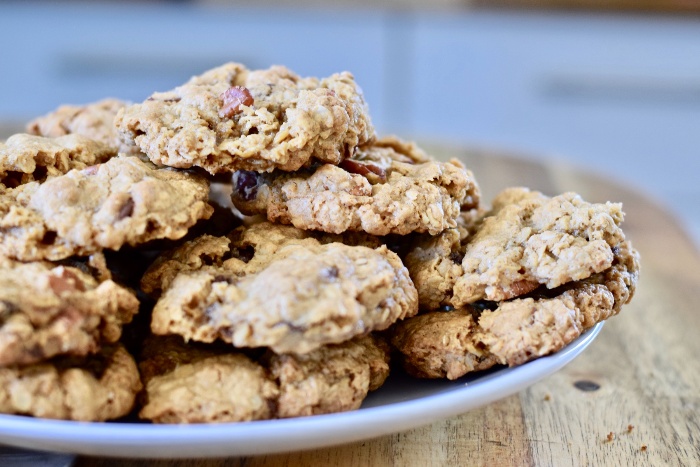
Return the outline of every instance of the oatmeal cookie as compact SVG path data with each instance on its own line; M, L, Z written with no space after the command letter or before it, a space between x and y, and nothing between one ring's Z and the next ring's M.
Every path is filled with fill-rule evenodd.
M133 407L136 395L142 388L137 367L131 355L120 345L103 347L99 353L85 358L61 358L28 366L0 368L0 412L5 413L28 415L45 418L85 421L102 421L114 419L127 415Z
M407 240L410 245L407 249L407 253L402 256L418 292L420 306L427 310L433 310L449 304L456 281L464 273L461 264L467 240L474 234L466 224L473 221L465 216L459 216L457 228L449 229L434 237L423 236Z
M393 137L388 137L359 148L351 158L343 160L340 165L324 164L293 173L278 171L260 175L251 171L239 171L234 174L232 199L235 206L244 214L265 214L269 221L292 225L303 230L318 230L338 234L348 231L363 231L373 235L406 234L413 232L425 232L435 235L447 229L456 227L456 220L462 209L477 208L479 201L479 188L472 174L456 160L445 163L432 160L414 144L401 141Z
M477 313L470 307L448 311L436 311L425 313L396 324L390 332L392 345L400 352L403 367L410 375L421 378L442 378L455 379L465 374L490 368L498 363L496 357L489 352L478 339Z
M123 324L130 322L138 310L139 302L131 292L109 280L99 283L92 276L72 267L61 266L45 262L23 263L0 257L0 366L35 363L62 354L81 355L96 352L102 343L114 343L120 338Z
M387 344L374 336L369 335L338 344L325 346L304 355L271 355L268 362L271 374L279 384L280 391L277 407L277 417L284 418L341 412L358 409L368 393L381 387L389 374L389 348Z
M278 355L270 352L257 361L242 353L211 346L187 344L178 336L151 336L146 341L139 368L146 387L144 404L139 416L157 423L184 423L229 422L291 417L338 412L357 409L369 393L382 385L389 373L389 348L383 341L372 336L365 336L339 344L325 346L304 355Z
M398 323L392 330L392 343L401 353L406 371L418 377L455 379L470 372L486 369L496 364L518 365L561 349L594 325L618 313L624 304L628 303L634 294L639 273L639 256L627 240L616 246L611 267L584 280L572 282L554 289L543 286L527 296L498 303L481 301L453 311L432 311Z
M160 255L141 278L140 288L147 294L156 298L168 287L179 273L197 270L211 266L215 268L229 268L234 266L229 260L237 257L241 262L235 262L235 269L242 275L256 274L268 265L270 260L283 245L308 243L315 244L341 243L351 246L363 246L373 250L383 245L379 238L360 233L349 233L342 235L329 234L318 232L303 231L292 227L260 221L235 229L227 236L202 235Z
M135 157L120 156L103 163L50 179L41 184L33 182L0 194L0 254L25 261L42 259L57 260L73 255L86 256L106 248L116 250L125 245L135 245L159 238L177 239L183 237L197 220L211 216L212 208L207 204L208 184L206 180L192 174L165 169L157 169Z
M268 69L251 71L240 64L229 63L192 78L185 84L170 91L155 93L142 103L128 106L118 114L115 122L124 140L135 144L156 164L180 168L201 167L213 174L241 169L263 171L277 169L293 171L313 161L337 164L353 152L355 147L370 140L374 133L363 94L350 73L344 72L325 78L302 78L283 66L274 66Z
M179 336L149 337L146 341L139 366L145 386L145 400L138 417L158 423L202 423L247 421L274 418L279 389L263 367L242 353L223 352L219 349L211 349L201 346L186 345Z
M575 193L567 193L549 198L541 193L523 188L511 188L503 191L494 199L493 208L481 218L474 220L469 228L460 232L448 231L432 239L422 239L406 258L406 263L419 290L425 308L434 309L442 304L458 307L481 300L500 301L526 294L544 283L550 289L572 281L580 280L607 269L612 265L613 251L625 238L620 225L623 219L621 205L617 203L588 203Z
M122 141L114 124L114 120L118 111L131 103L110 97L96 102L83 105L64 105L45 115L30 121L26 126L27 133L53 138L71 134L80 135L107 145L115 152L131 154L138 152L137 148Z
M104 144L79 135L70 135L53 138L48 138L26 134L16 134L9 137L6 142L0 142L0 191L35 181L42 182L48 178L64 174L73 169L82 169L105 161L117 155L115 150Z
M307 353L325 344L336 343L377 330L385 329L397 320L417 313L417 294L405 268L396 254L382 246L374 248L333 243L322 243L305 232L294 228L264 222L236 229L229 237L204 236L191 242L157 260L141 281L144 290L151 293L163 291L153 311L152 330L155 334L175 333L196 341L209 342L219 338L238 347L269 347L277 353Z

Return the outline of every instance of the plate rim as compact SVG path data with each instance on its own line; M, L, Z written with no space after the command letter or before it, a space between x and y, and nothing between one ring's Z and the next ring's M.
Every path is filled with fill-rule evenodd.
M346 412L285 419L213 424L159 425L140 423L84 422L35 418L27 416L0 414L0 443L17 447L67 453L125 458L196 458L257 455L314 449L355 442L404 431L433 423L439 420L458 415L519 392L561 369L584 351L598 336L604 323L600 322L559 351L512 368L504 368L458 387L421 397Z

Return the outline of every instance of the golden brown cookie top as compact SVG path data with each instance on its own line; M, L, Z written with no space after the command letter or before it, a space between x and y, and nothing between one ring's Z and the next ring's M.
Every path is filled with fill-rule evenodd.
M156 164L180 168L201 167L213 174L241 169L267 171L277 168L289 171L296 170L314 160L336 164L353 152L355 147L371 139L374 133L363 94L350 73L344 72L325 78L303 78L282 66L252 71L237 63L228 63L194 77L183 85L167 92L155 93L144 102L126 107L117 117L116 124L124 140L137 146Z
M23 260L49 259L58 260L73 255L88 255L106 248L115 250L126 244L137 245L151 240L165 238L180 239L198 219L210 217L212 209L207 203L208 183L205 179L189 173L157 168L134 157L119 156L103 163L50 179L41 184L34 182L0 193L0 254Z
M118 111L128 105L129 102L113 98L107 98L99 101L82 105L63 105L48 113L29 122L26 126L26 132L35 135L54 138L71 134L79 135L104 144L112 148L114 152L129 153L139 152L136 148L121 141L119 134L114 124L114 120Z
M282 246L314 247L320 244L341 243L351 246L362 246L373 249L379 248L382 244L379 238L359 233L349 233L342 235L336 235L300 230L293 227L261 221L237 228L225 236L202 235L160 255L146 272L141 281L141 289L148 294L156 297L167 288L178 273L212 267L235 271L238 275L253 274L268 266Z
M481 300L499 301L523 295L543 284L551 288L573 281L584 279L610 267L614 256L614 250L625 238L620 226L623 216L620 203L588 203L575 193L566 193L552 197L524 188L508 188L493 200L493 208L457 231L449 231L431 239L420 239L405 260L418 289L424 308L433 309L443 305L461 306Z
M639 272L639 255L627 240L615 247L613 264L606 270L579 281L571 282L553 289L543 286L524 296L500 302L481 302L451 311L432 311L398 323L391 330L393 344L401 353L406 370L417 376L431 378L444 377L454 379L471 372L485 369L497 364L519 365L535 358L557 352L594 325L616 314L634 296Z
M130 322L138 311L139 303L133 293L110 280L106 280L100 283L91 276L76 268L57 265L46 262L23 263L0 257L0 360L0 366L35 363L61 354L80 355L96 352L101 344L116 342L120 337L123 324Z
M205 237L188 243L155 263L142 282L147 290L164 290L153 312L152 329L155 334L175 333L196 341L211 342L218 338L239 347L269 347L278 353L306 353L326 344L341 342L372 331L385 329L397 320L415 314L417 310L416 291L400 259L383 245L375 249L338 243L323 244L299 230L265 222L248 227L240 227L228 238Z
M303 230L318 230L338 234L348 231L357 231L377 235L420 233L425 232L435 235L447 229L456 227L461 210L479 207L480 191L472 173L455 160L445 163L433 160L414 144L388 137L360 147L353 156L342 161L339 165L325 164L295 173L277 171L267 174L259 174L249 171L240 171L234 174L232 199L236 207L245 214L264 214L269 221L292 225Z
M623 217L621 203L587 203L579 195L570 192L550 198L527 189L513 188L504 191L494 199L492 213L484 219L475 235L467 244L462 261L463 274L457 281L454 288L453 304L457 306L483 299L496 301L518 296L544 283L550 289L571 281L581 280L610 267L614 258L613 249L625 239L620 227Z
M42 182L48 178L64 174L73 169L82 169L105 161L117 155L116 150L107 145L80 135L69 135L52 138L19 133L11 136L4 143L0 141L0 191L35 181Z
M136 395L142 388L137 367L131 355L120 345L103 347L98 354L82 358L63 358L27 366L0 368L0 412L18 414L46 418L85 421L104 421L119 418L128 414L133 407Z

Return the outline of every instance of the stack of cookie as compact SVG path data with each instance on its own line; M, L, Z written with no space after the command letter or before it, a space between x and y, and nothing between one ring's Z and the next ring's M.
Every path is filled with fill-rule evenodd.
M597 322L617 313L633 294L638 272L638 257L619 227L623 217L620 204L590 204L571 192L551 198L520 187L499 194L490 210L481 207L476 178L458 161L438 162L412 143L375 134L363 95L349 72L322 79L303 78L280 66L254 71L231 62L195 77L171 91L155 93L142 103L131 104L111 99L80 107L65 106L28 124L28 134L13 135L0 148L0 353L0 412L94 421L118 418L132 411L155 423L201 423L294 417L355 409L388 378L391 354L412 376L454 378L498 364L516 365L560 349Z

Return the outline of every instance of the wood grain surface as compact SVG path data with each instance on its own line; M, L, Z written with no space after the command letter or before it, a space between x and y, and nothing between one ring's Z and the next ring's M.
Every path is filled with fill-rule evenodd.
M516 395L478 409L418 429L353 444L317 450L256 457L220 459L147 460L78 457L76 466L268 466L339 465L343 466L510 465L526 466L605 465L700 465L700 256L692 241L663 206L638 191L618 184L614 179L597 176L559 162L545 163L497 153L442 149L441 155L460 157L475 174L488 202L499 189L521 184L551 194L574 190L590 201L622 201L626 215L624 230L641 253L641 274L636 296L620 315L611 319L591 346L569 366Z

